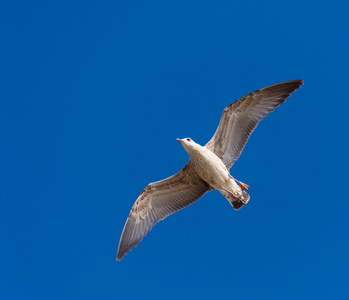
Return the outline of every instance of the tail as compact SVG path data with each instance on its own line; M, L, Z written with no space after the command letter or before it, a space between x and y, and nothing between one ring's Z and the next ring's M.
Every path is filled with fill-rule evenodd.
M248 203L248 202L250 198L249 194L247 192L243 191L242 194L243 194L242 197L235 201L231 202L232 205L235 210L237 210L241 208Z

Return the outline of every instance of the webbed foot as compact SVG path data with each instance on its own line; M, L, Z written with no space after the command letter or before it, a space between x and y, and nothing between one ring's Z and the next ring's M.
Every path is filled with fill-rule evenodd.
M220 188L228 193L234 200L238 200L239 197L233 193L222 186L220 186Z
M237 182L242 190L247 190L249 187L250 186L236 179L232 176L229 174L230 178L231 178Z

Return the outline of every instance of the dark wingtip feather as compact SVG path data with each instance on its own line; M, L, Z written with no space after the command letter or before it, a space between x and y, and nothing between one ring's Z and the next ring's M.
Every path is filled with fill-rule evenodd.
M298 80L293 80L289 81L281 82L277 84L274 85L287 86L290 88L290 92L288 93L292 93L293 92L302 86L304 83L302 79L296 79Z
M281 82L268 86L259 90L255 91L256 92L269 93L267 94L272 95L280 97L280 104L286 101L285 99L289 97L290 97L291 93L292 93L298 89L303 85L303 80L301 79L296 79L298 80L293 80Z
M289 86L288 95L284 98L288 98L291 94L292 93L301 87L304 83L302 79L297 79L299 80L294 80L288 81L281 83L280 84L280 85L283 84L287 86Z
M304 83L302 79L296 79L298 80L293 80L281 82L268 86L260 90L263 90L273 88L283 88L287 87L291 89L290 93L301 87Z
M289 82L293 84L294 84L294 89L295 87L294 91L295 90L301 87L304 83L303 79L299 79L290 81Z

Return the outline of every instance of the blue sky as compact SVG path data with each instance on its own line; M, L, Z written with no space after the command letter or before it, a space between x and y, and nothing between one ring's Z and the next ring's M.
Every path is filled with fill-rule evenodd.
M347 11L349 6L345 1L203 1L2 1L0 5L0 262L0 299L349 299L348 220L349 200L346 191L348 173L348 133L347 129L349 48ZM224 107L247 93L271 84L291 79L304 79L305 85L261 123L251 137L241 157L230 171L234 176L250 185L251 202L239 211L234 211L226 199L217 191L210 192L196 203L161 222L119 263L115 259L120 234L132 204L146 185L174 174L187 162L187 154L175 139L189 136L202 145L213 135Z

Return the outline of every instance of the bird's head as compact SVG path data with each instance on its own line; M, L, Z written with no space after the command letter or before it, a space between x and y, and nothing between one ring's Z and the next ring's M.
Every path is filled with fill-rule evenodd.
M181 139L177 138L176 140L180 142L187 152L190 153L195 149L197 148L198 144L195 143L192 139L188 137L188 138Z

